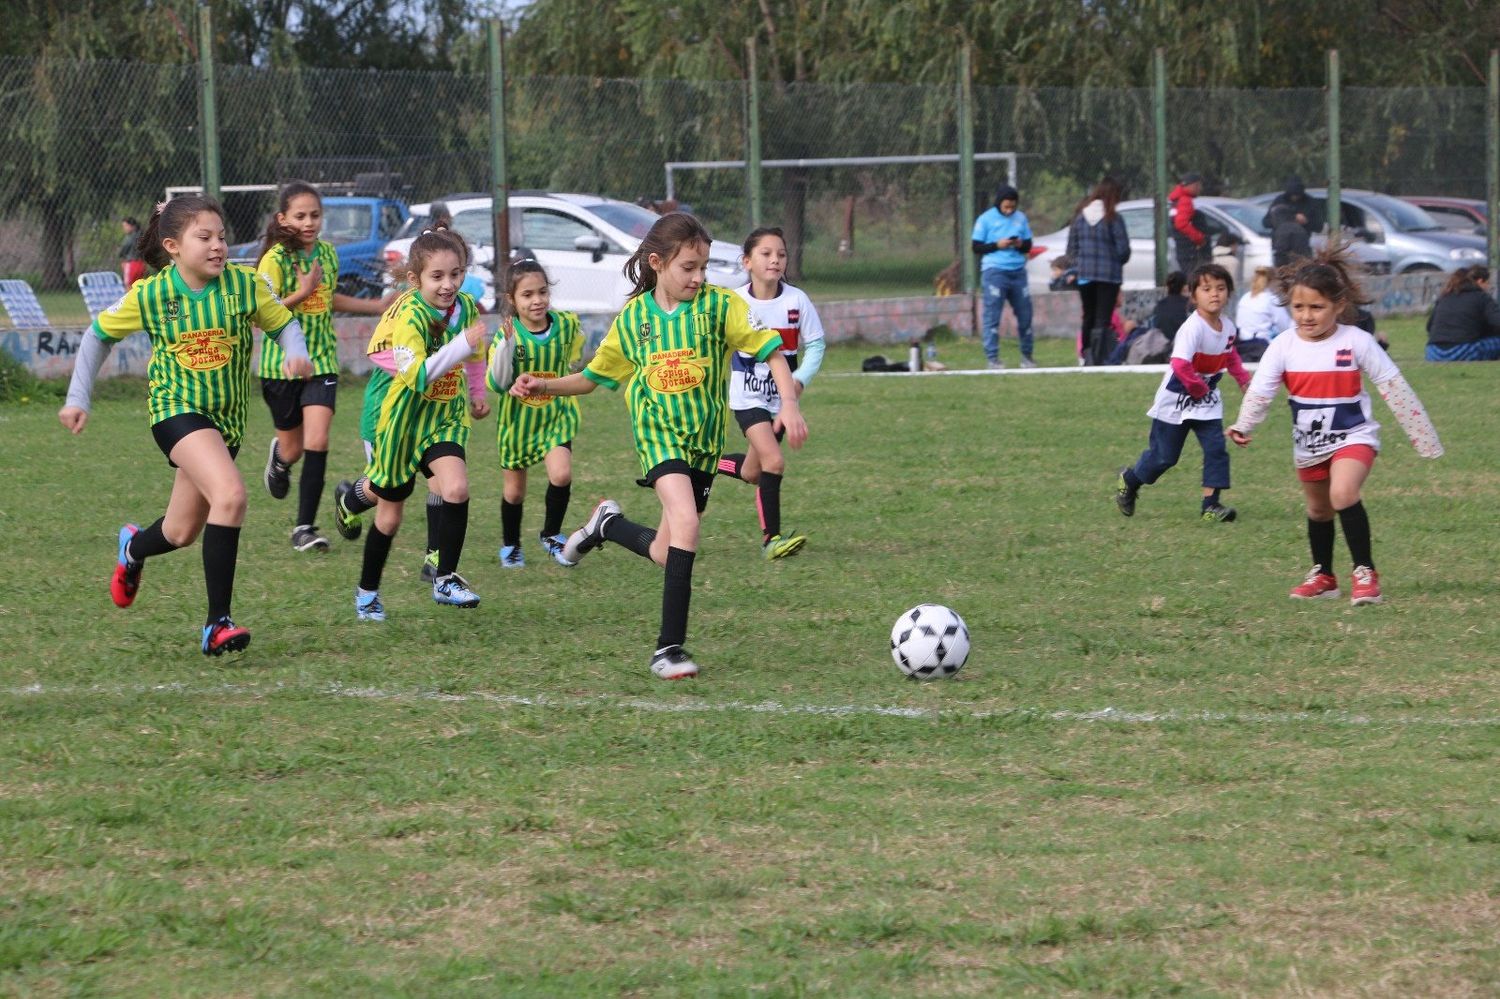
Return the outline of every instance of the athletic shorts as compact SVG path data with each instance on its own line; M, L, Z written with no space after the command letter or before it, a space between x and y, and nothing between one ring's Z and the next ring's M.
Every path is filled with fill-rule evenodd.
M430 463L440 457L453 456L466 461L465 448L455 442L439 441L428 447L423 453L419 462L418 469L425 479L430 479L433 474ZM372 494L391 502L402 502L414 492L415 478L413 477L398 485L389 487L378 486L371 482L367 482L367 487Z
M213 430L222 436L222 432L214 422L203 414L190 412L169 417L153 425L151 430L157 445L167 459L169 466L175 468L179 467L171 459L170 454L174 447L185 437L200 430L207 429ZM235 459L239 451L239 444L228 448L231 459Z
M299 428L303 422L302 409L308 406L323 406L331 410L335 409L338 375L315 375L310 380L261 379L262 395L270 411L274 427L279 430L289 430Z
M691 467L684 459L668 459L653 467L644 478L637 479L637 484L651 489L659 479L668 474L681 474L689 476L692 482L696 508L701 515L706 509L715 474Z
M1351 459L1359 461L1372 468L1378 452L1368 444L1352 444L1341 448L1328 458L1315 465L1297 468L1298 479L1303 482L1327 481L1330 477L1332 463L1337 460Z
M752 427L760 423L773 424L776 415L764 408L748 408L750 409L733 410L736 419L743 432L747 432ZM775 430L776 441L781 442L785 434L785 427Z

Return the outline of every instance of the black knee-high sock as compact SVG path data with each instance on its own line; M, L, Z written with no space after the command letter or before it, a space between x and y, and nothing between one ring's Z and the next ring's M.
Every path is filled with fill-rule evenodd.
M429 492L426 499L427 551L437 551L441 546L441 527L443 515L443 502L440 495Z
M658 641L658 648L684 644L692 589L692 573L695 557L695 552L669 546L665 565L661 625Z
M1322 572L1331 574L1333 570L1333 555L1335 531L1334 521L1316 521L1309 518L1307 522L1308 535L1313 562Z
M718 473L731 476L738 479L742 478L741 471L746 457L745 453L723 454L718 462Z
M130 561L138 563L149 557L168 553L179 548L167 540L162 532L164 517L158 519L147 527L138 532L130 541L127 548L127 556Z
M211 623L230 614L239 540L241 528L208 523L202 532L202 555L208 603L207 621Z
M559 485L549 483L545 495L545 510L542 534L550 538L561 533L562 525L571 496L571 483Z
M502 497L501 506L502 536L502 543L506 546L519 546L523 511L523 504L510 502Z
M298 525L312 525L316 522L317 512L326 477L327 451L315 451L309 450L304 452L303 468L299 484Z
M367 491L369 484L365 479L361 478L354 483L354 489L345 497L345 505L348 511L353 514L360 514L374 508L378 504L372 492Z
M1339 519L1353 562L1354 566L1365 566L1373 569L1371 531L1367 513L1361 501L1349 507L1339 511Z
M605 521L603 533L605 538L643 557L650 558L650 547L657 535L657 530L629 521L622 515L617 515Z
M757 504L764 541L781 534L781 518L780 491L783 478L781 474L762 471L757 489Z
M437 574L439 578L455 572L457 567L466 536L469 507L469 500L459 502L443 502L439 536Z
M378 590L394 536L383 533L378 527L372 524L367 534L359 585L362 590L373 591Z

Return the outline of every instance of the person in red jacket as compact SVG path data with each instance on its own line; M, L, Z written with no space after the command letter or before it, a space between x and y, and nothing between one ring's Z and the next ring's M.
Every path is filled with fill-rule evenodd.
M1197 226L1193 199L1202 193L1202 177L1197 173L1190 172L1182 175L1180 182L1169 194L1169 202L1171 206L1172 234L1176 244L1178 269L1190 274L1200 265L1212 262L1212 250L1208 238Z

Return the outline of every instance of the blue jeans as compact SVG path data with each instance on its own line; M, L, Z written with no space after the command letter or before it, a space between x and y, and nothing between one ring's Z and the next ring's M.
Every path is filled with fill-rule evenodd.
M981 272L983 304L982 346L987 360L996 361L999 355L999 329L1005 303L1009 302L1015 315L1022 357L1031 357L1033 349L1033 311L1026 270L1022 268L1013 270L988 269Z
M1207 488L1230 489L1230 464L1225 439L1222 420L1185 420L1179 425L1153 419L1148 446L1134 466L1134 474L1144 484L1154 483L1168 470L1176 465L1190 432L1196 434L1204 454L1202 485Z

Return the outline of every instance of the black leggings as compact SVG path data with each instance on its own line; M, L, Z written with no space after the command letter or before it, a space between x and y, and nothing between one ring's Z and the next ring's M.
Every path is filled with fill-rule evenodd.
M1117 283L1092 281L1077 285L1082 305L1082 355L1086 358L1099 358L1092 363L1103 363L1102 358L1107 357L1110 350L1095 342L1098 335L1108 335L1111 317L1117 300L1121 285ZM1104 334L1096 334L1094 330L1103 330ZM1103 354L1098 354L1103 347Z

